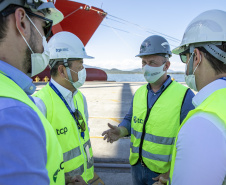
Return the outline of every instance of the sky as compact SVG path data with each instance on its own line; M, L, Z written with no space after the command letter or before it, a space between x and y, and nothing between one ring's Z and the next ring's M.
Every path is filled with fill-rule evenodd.
M191 0L187 1L181 0L165 0L159 1L155 0L81 0L76 2L78 2L103 9L108 14L89 41L86 46L86 53L96 58L94 59L84 60L84 64L108 69L115 68L123 70L130 70L142 67L140 58L134 56L139 54L140 45L146 38L152 35L160 35L166 38L170 44L171 50L180 45L184 32L189 23L199 14L205 11L213 9L218 9L226 11L226 0ZM180 60L180 56L174 55L170 58L171 64L170 69L174 71L184 71L185 65Z

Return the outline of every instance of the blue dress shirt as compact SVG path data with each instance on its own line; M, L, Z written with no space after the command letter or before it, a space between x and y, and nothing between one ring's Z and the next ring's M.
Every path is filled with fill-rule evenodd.
M46 166L47 161L46 140L45 131L41 121L39 117L35 111L27 105L17 100L9 98L0 97L0 166L0 184L9 185L36 184L47 185L50 183ZM35 90L35 86L32 82L32 79L19 70L12 66L0 60L0 72L7 76L17 84L20 88L24 90L26 94L31 95Z
M151 108L155 102L171 82L172 81L170 76L168 74L167 78L168 77L167 79L161 87L156 93L153 92L150 86L150 84L149 83L147 87L148 89L148 107ZM181 123L187 115L190 110L194 109L194 107L192 103L192 98L195 96L193 92L189 89L185 97L184 102L181 109L180 122ZM123 126L126 127L129 133L130 136L131 134L131 123L133 108L133 102L132 100L130 108L128 112L121 123L120 122L119 126Z

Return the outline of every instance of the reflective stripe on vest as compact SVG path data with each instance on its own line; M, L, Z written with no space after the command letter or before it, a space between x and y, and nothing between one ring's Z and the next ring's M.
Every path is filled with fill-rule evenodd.
M169 170L172 151L172 146L173 146L177 131L180 125L180 113L182 104L186 93L188 88L174 81L165 89L165 90L160 96L154 104L152 108L148 111L147 103L148 99L147 95L148 95L147 85L141 86L136 92L134 96L133 103L133 113L131 123L131 137L130 160L130 164L133 165L137 164L138 159L142 157L142 160L150 170L159 173L164 173Z
M48 174L50 181L50 185L61 185L65 184L64 172L63 167L63 159L62 150L60 145L53 130L53 129L47 120L36 106L21 88L14 82L7 77L0 73L0 85L1 89L0 93L0 97L6 97L15 99L22 102L26 104L30 107L36 112L40 119L43 125L45 131L46 137L46 142L47 160L46 169L48 170Z
M226 101L225 96L226 92L226 88L225 88L217 90L213 93L204 101L197 107L193 110L189 112L187 116L184 120L179 129L178 132L178 134L180 130L190 117L197 113L201 112L205 112L216 116L221 119L224 123L225 128L226 130L226 112L225 114L226 106ZM176 136L175 144L173 148L172 158L170 174L170 180L168 183L169 185L172 183L172 179L173 175L175 162L177 150L176 147L176 143L178 138Z
M52 89L48 84L34 95L42 99L46 106L47 110L47 118L51 124L54 129L58 139L62 147L65 161L64 165L65 169L64 170L67 175L69 174L72 176L78 175L82 175L83 179L87 182L94 177L93 156L92 149L91 147L87 122L86 125L85 135L84 140L81 136L80 132L74 119L63 102L59 97ZM74 105L77 105L79 110L83 117L85 122L86 122L84 111L84 105L82 93L78 90L77 94L73 96L74 101ZM88 160L85 149L88 144L91 159Z
M81 155L81 151L79 146L75 148L67 152L66 152L63 154L64 162L66 162ZM91 144L89 139L83 146L85 149L88 144L89 148L91 148ZM93 165L93 163L89 162L88 161L87 168L91 168Z
M155 143L159 144L170 145L174 144L175 137L171 138L167 137L163 137L157 136L150 134L145 134L145 140ZM142 132L135 131L132 127L131 130L131 134L133 134L137 139L141 138L142 134Z
M64 162L66 162L81 155L80 147L79 146L75 148L67 152L66 152L63 154Z
M171 161L172 155L167 155L153 154L146 151L142 149L142 156L147 158L150 159L158 161L162 161L167 162ZM132 153L135 153L139 154L139 147L134 147L132 142L130 142L130 146Z

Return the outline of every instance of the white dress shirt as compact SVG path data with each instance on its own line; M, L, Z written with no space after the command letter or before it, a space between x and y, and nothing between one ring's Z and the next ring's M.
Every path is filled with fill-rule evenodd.
M178 139L176 144L177 148L177 152L173 176L172 181L172 185L226 185L226 130L223 122L217 116L207 113L202 112L194 115L187 121L181 129L178 135ZM193 99L193 105L196 107L201 104L204 100L214 92L219 89L226 88L226 80L219 79L202 88ZM226 115L226 109L225 112Z
M72 94L73 93L69 90L65 88L59 84L51 78L51 82L59 91L65 99L68 104L73 112L78 108L77 105L74 104L73 98L77 93L78 92L77 90ZM46 107L43 101L38 97L33 97L34 100L37 107L38 107L45 117L46 117L47 113ZM88 113L87 102L85 97L82 93L83 97L84 108L84 112L86 119L88 125Z

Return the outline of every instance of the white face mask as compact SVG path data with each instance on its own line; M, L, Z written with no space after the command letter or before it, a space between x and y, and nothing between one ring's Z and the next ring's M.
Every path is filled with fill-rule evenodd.
M31 73L31 77L32 77L38 74L44 70L47 66L49 62L50 57L50 53L49 51L47 42L45 36L42 36L42 35L30 18L29 18L27 14L26 15L27 17L36 29L42 38L42 44L44 49L43 53L34 53L30 46L24 37L19 30L18 28L18 30L20 33L22 37L26 43L28 47L31 51L32 52L31 57L31 67L32 65Z
M50 54L47 43L45 36L43 36L43 44L42 42L44 49L43 53L32 53L31 56L32 67L31 76L36 76L34 75L38 74L44 70L47 66L49 62L50 56Z
M185 81L188 86L189 87L194 90L197 91L198 91L197 88L195 79L195 75L194 74L201 61L201 54L200 57L200 61L198 65L196 67L193 72L194 73L190 75L186 75L187 69L187 67L194 53L192 53L191 58L190 56L187 66L186 64L185 73Z
M144 76L147 82L152 83L156 82L162 75L163 77L163 73L164 75L166 71L163 71L163 69L165 65L164 63L162 66L156 67L152 67L148 65L145 65L142 69Z
M78 80L79 81L73 82L65 78L66 80L71 82L73 86L77 89L82 86L85 82L86 78L86 69L84 68L78 72L76 72L71 69L69 69L73 72L78 74Z

